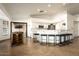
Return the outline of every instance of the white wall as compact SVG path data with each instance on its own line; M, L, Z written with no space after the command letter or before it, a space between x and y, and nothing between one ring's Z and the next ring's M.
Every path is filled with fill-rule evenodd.
M51 19L47 19L35 18L30 18L32 22L32 32L35 30L37 30L39 25L44 25L44 28L48 28L48 25L52 23L52 20Z
M79 15L73 15L77 18L74 20L74 35L75 37L79 36Z
M67 28L69 32L73 33L73 37L75 37L75 33L74 35L75 32L74 31L75 28L74 27L74 20L77 18L75 16L68 13L67 16Z
M6 11L2 4L0 4L0 40L9 39L10 37L10 19L7 12ZM3 20L5 20L9 22L8 30L8 34L4 36L3 33Z
M67 12L66 11L62 11L64 12L61 12L53 16L52 20L54 21L52 22L56 24L56 30L67 30ZM64 26L61 24L65 23L66 25Z
M79 36L79 22L77 21L75 21L74 24L74 35L75 37Z
M52 23L56 25L56 30L67 30L67 16L67 12L65 11L58 13L54 15L53 14L51 19L47 19L35 18L31 18L33 24L35 24L32 26L37 28L39 24L43 24L43 25L47 26L47 25ZM64 26L63 27L62 23L65 23L66 25Z
M38 29L39 27L39 25L43 25L45 30L46 29L48 28L48 25L52 24L50 23L45 23L37 22L33 22L32 25L32 29Z

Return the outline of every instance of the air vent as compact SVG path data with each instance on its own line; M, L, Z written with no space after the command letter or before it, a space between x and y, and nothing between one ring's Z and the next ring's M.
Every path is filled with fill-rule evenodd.
M45 11L41 10L40 13L44 12Z

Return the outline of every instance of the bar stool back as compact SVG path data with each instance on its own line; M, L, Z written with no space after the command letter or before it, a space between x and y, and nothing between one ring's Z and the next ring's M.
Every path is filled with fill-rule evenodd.
M33 37L34 41L33 39L34 42L39 42L38 38L39 40L39 34L38 33L34 33Z

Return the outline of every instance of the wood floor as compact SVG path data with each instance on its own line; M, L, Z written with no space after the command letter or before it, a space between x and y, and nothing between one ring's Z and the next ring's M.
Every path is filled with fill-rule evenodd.
M0 55L3 56L79 56L79 38L74 39L73 43L71 44L60 47L58 46L52 46L40 45L39 43L35 43L31 40L33 39L28 38L26 40L25 38L24 44L23 44L19 46L11 47L10 44L10 40L5 41L1 43L0 44Z

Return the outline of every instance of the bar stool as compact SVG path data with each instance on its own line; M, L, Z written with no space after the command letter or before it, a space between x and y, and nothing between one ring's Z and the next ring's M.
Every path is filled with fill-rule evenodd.
M41 39L40 44L46 44L47 46L47 34L41 34Z
M64 42L66 45L71 43L70 40L71 42L71 37L69 37L73 34L64 34L65 36L65 41Z
M51 34L49 34L48 37L47 44L50 45L50 44L54 44L55 47L55 35Z
M72 37L71 39L72 34L68 34L68 43L72 43L71 41Z
M66 42L69 40L68 35L67 33L66 36Z
M69 34L62 34L60 35L64 38L60 39L64 41L62 41L62 46L65 45L69 44L70 37Z
M60 35L64 38L61 38L62 42L62 45L66 45L66 38L67 34L62 34Z
M59 34L57 35L56 36L56 44L60 46L63 46L64 44L65 39L65 35L63 34Z
M36 43L40 41L38 40L39 38L39 33L34 33L33 38L34 40L32 41Z
M55 34L55 44L57 45L61 43L61 37L58 33L56 36Z
M72 33L71 35L70 33L70 41L72 44L73 37Z

